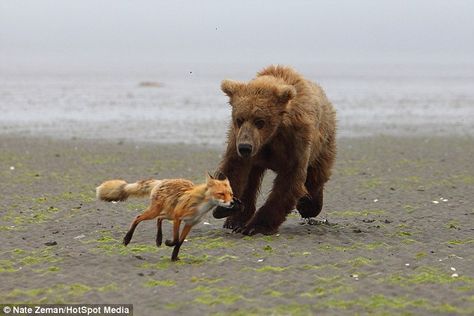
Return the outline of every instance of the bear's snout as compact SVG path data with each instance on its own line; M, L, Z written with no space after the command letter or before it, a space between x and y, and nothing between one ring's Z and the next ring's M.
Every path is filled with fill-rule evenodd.
M240 156L246 158L250 156L252 152L253 147L251 144L245 143L243 143L238 145L238 152Z

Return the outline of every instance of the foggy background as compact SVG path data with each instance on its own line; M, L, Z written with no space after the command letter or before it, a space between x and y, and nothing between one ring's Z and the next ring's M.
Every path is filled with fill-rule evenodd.
M248 80L264 66L277 63L291 65L307 77L321 84L338 110L340 136L360 136L379 134L474 134L474 1L245 1L12 1L0 0L0 133L41 134L58 137L141 139L146 138L157 141L172 141L222 143L230 111L219 88L220 81L225 78ZM162 87L154 89L138 86L143 81L159 82ZM143 131L142 126L151 122L159 122L153 131Z
M95 1L2 1L0 3L0 60L2 68L42 69L46 67L99 67L105 69L135 69L145 70L155 64L204 62L221 63L254 63L264 65L271 63L302 63L307 62L358 63L472 63L474 59L474 1L371 1L216 1L125 1L107 0Z

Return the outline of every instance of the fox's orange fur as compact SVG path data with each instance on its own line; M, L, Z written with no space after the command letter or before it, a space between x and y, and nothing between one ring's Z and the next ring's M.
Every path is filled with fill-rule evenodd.
M122 201L131 196L150 196L150 205L145 211L134 219L123 241L124 245L128 244L132 238L136 226L142 221L157 218L157 230L156 243L158 247L162 245L162 221L165 219L173 221L173 240L166 240L165 245L174 247L172 261L178 260L178 253L181 245L192 227L201 221L204 215L219 206L228 208L232 207L234 199L232 190L229 181L225 179L221 180L208 176L206 182L195 186L191 181L183 179L145 180L130 184L122 180L110 180L103 183L96 189L98 199L108 201ZM181 222L185 223L181 233L179 233Z

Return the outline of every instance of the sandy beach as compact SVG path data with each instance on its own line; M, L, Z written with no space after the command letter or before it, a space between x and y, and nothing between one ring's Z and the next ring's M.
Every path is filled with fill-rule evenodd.
M16 304L132 304L134 316L172 315L259 316L368 315L474 315L474 1L452 1L237 1L149 1L0 1L0 316L19 314L9 308ZM180 249L178 262L171 262L172 248L156 245L156 220L139 224L128 247L121 243L131 223L150 204L147 198L114 203L96 200L96 187L106 180L123 179L129 182L146 179L187 178L198 184L216 170L224 152L230 124L237 126L240 117L266 136L253 145L272 141L274 118L287 112L295 114L293 143L285 141L286 161L266 149L262 154L291 168L298 165L289 155L304 160L308 113L318 118L310 121L322 132L331 116L299 105L326 100L318 91L318 98L308 98L300 80L267 77L229 97L228 79L247 83L272 64L288 66L320 86L336 111L337 154L331 178L325 186L323 210L316 219L305 220L293 209L276 234L248 236L223 228L224 220L208 216L192 229ZM260 208L271 190L275 174L267 171L257 203ZM163 222L163 241L171 238L172 223ZM255 109L268 104L274 117L267 123L267 110ZM285 105L294 85L298 95ZM321 133L319 140L334 139L329 134ZM246 106L245 114L239 113L239 106ZM262 95L249 98L247 91ZM288 192L281 190L282 204Z
M470 137L391 137L343 138L338 141L339 152L333 176L326 188L324 209L317 222L304 223L297 213L290 214L277 235L245 237L222 228L223 221L209 218L193 230L181 250L181 262L170 263L171 248L154 246L155 222L144 222L139 226L129 247L121 246L121 241L133 217L143 210L146 200L134 200L114 204L96 201L94 189L103 180L119 177L131 181L143 178L185 177L197 182L202 181L206 170L214 170L223 148L177 144L152 144L117 141L61 140L3 135L0 139L0 238L2 242L0 261L0 295L2 303L133 303L135 315L213 314L220 315L314 315L394 314L415 315L472 315L474 311L474 207L474 166L468 157L474 157L474 139ZM268 173L262 193L262 198L270 187L272 177ZM165 227L165 238L169 235L171 226L168 222Z

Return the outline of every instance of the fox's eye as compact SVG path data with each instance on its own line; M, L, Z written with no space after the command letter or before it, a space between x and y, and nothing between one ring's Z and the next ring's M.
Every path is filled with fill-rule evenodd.
M223 193L218 193L217 196L220 197L224 198L225 196L225 194Z
M237 126L240 128L242 125L244 121L242 118L237 118L236 121Z
M256 119L254 122L255 126L259 129L262 129L265 125L265 121L262 119Z

